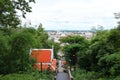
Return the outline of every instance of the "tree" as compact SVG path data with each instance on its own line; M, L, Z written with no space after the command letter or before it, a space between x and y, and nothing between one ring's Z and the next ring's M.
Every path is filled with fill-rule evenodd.
M55 43L55 41L53 45L54 45L54 56L57 60L58 59L58 55L57 54L60 49L61 48L59 43Z
M11 47L8 59L10 60L8 61L10 61L8 65L9 67L9 73L23 71L30 71L32 68L32 63L33 65L32 60L29 53L30 49L34 44L34 40L32 36L30 35L32 34L26 33L21 33L23 32L15 34L14 34L12 38L11 37L10 45Z
M92 38L91 43L87 51L87 53L83 58L83 59L87 59L89 64L88 69L92 71L100 72L103 75L112 76L110 75L114 76L112 75L117 76L120 72L119 73L120 66L119 68L120 64L119 66L120 56L119 58L120 52L119 54L120 50L120 45L119 47L120 41L120 34L119 36L120 31L117 27L116 29L113 29L109 31L98 31L94 37Z
M31 7L29 5L30 2L36 2L33 0L0 0L0 19L1 17L0 22L0 27L12 27L16 28L17 25L20 24L20 20L18 15L17 14L18 10L19 11L21 12L23 17L25 18L25 14L28 12L31 12Z
M20 30L24 33L30 33L31 35L35 40L35 46L31 48L51 48L52 46L51 42L52 43L55 41L48 40L48 34L47 33L42 26L42 24L40 24L37 29L31 28L33 27L25 28L27 27L21 29L23 30ZM51 44L51 45L50 46L50 44Z
M75 66L77 62L77 53L79 52L80 48L79 44L71 44L73 45L69 45L65 46L63 50L64 50L66 60L70 66Z
M63 43L74 44L78 43L76 44L82 44L87 43L87 39L86 41L85 37L79 36L67 36L69 37L64 37L59 40Z
M112 49L114 48L109 45L108 44L107 39L109 35L109 31L103 30L105 31L98 31L96 32L96 36L95 36L91 39L91 43L87 51L87 55L83 58L86 58L87 60L86 56L87 56L91 57L89 59L88 57L90 65L89 66L89 70L98 71L100 71L98 70L102 68L98 65L98 64L101 57L105 56L107 54L112 54L114 49Z
M25 72L30 71L32 70L33 60L32 61L30 54L29 56L30 48L52 48L52 44L54 46L55 58L57 58L57 51L58 51L60 47L59 44L55 43L54 40L52 40L48 39L48 35L46 31L43 29L41 25L36 29L30 27L28 28L25 27L15 28L4 29L6 28L1 28L0 31L1 35L0 33L0 74L5 74L17 72L21 71Z
M69 66L74 66L75 67L77 63L78 62L79 62L81 58L79 57L82 57L84 55L88 45L88 41L83 37L79 36L69 36L66 38L61 38L60 41L64 43L66 43L68 44L63 47L63 51L65 54L66 61L71 65Z
M101 70L102 74L107 75L109 75L116 76L120 74L120 69L119 71L120 67L120 52L116 52L118 53L109 54L108 56L108 54L103 57L101 57L98 64L101 68Z
M46 31L45 33L44 27L43 29L42 24L40 24L37 29L37 33L36 37L38 41L38 44L41 44L43 46L41 48L50 48L49 44L47 44L48 39L48 35ZM37 47L40 48L39 46ZM51 44L51 46L52 46L52 45Z
M120 44L119 46L120 42L120 30L118 28L116 29L111 30L109 35L108 38L107 42L110 44L112 44L115 49L116 50L120 48ZM118 25L118 27L119 27L119 26Z
M7 66L8 62L7 60L8 56L7 58L8 54L8 47L7 42L8 42L6 38L5 40L5 37L0 35L0 74L4 74L2 73L6 74L9 66Z

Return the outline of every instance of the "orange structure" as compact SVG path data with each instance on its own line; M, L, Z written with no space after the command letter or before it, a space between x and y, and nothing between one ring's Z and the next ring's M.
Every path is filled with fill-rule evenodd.
M36 61L35 65L34 63L34 68L37 70L45 70L49 69L53 71L56 69L56 61L57 63L56 59L53 59L53 49L31 49L31 52L30 50L31 55Z

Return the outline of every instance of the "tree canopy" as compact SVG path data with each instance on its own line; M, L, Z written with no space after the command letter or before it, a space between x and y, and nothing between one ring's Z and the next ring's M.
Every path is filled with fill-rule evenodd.
M65 38L61 38L60 41L66 44L63 48L63 51L65 55L66 61L67 61L69 65L74 66L76 65L80 58L84 53L86 50L89 43L88 42L84 37L78 36L69 36Z
M25 16L27 12L31 12L31 8L32 9L29 4L29 3L34 2L36 1L33 0L0 0L0 26L3 27L11 27L9 26L14 27L15 27L20 24L20 20L19 17L21 16L16 13L19 11L21 12L23 17L25 18Z

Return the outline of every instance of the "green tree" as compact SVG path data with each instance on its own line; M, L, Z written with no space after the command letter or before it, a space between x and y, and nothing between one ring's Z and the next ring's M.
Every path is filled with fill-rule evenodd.
M65 37L66 38L62 38L59 40L63 43L74 44L78 43L76 44L83 44L87 42L84 37L78 36L68 36L67 38Z
M57 60L58 58L57 52L58 54L58 52L61 48L59 43L55 43L55 41L53 45L54 45L54 56Z
M105 75L118 76L120 73L120 69L119 71L120 67L120 52L112 54L110 54L108 56L108 54L103 57L100 58L98 66L99 65L101 68L101 73Z
M63 51L65 54L66 59L68 63L72 66L76 66L76 65L78 61L80 65L82 63L79 62L81 58L79 57L82 57L84 55L89 43L88 42L84 37L78 36L69 36L66 38L61 38L60 41L66 44L63 48Z
M42 43L37 43L39 42L37 34L37 30L32 27L26 28L27 27L22 27L22 30L21 28L20 32L25 33L29 33L31 36L32 37L34 38L34 46L30 47L33 48L41 48L42 47Z
M30 53L30 48L52 48L52 44L54 47L55 58L57 58L57 51L58 51L60 47L59 44L55 43L54 40L52 40L48 39L48 35L42 27L41 25L36 29L30 27L28 28L24 27L16 28L12 28L12 27L8 29L2 28L0 28L1 29L0 32L1 33L0 36L0 74L5 74L17 72L21 71L25 72L23 71L31 71L32 69L33 61L30 56L29 51Z
M12 72L27 71L31 70L32 68L32 63L33 65L32 60L29 53L30 49L33 45L34 43L33 44L34 40L33 37L28 33L19 33L12 36L14 37L11 38L10 45L11 47L9 55L9 59L10 61L8 65L9 65L9 72L11 73Z
M87 51L87 55L83 58L86 59L88 59L89 64L90 63L88 68L90 69L88 70L100 72L103 75L113 76L114 74L114 76L119 75L119 71L118 71L120 67L118 66L120 66L119 63L119 59L120 45L119 47L120 39L120 34L119 36L120 31L118 28L114 29L113 29L109 31L98 31L94 37L92 38L91 43Z
M8 54L8 47L7 42L8 42L5 37L0 35L0 74L6 74L8 69L8 64L7 66L8 62L7 60L8 56L7 58Z
M49 48L49 45L47 44L48 38L48 34L47 33L42 26L42 24L40 24L37 29L37 33L36 38L38 40L38 44L41 44L43 46L41 47L38 46L38 48ZM52 46L52 45L51 44L51 46Z
M116 51L120 50L120 44L119 46L120 42L120 30L118 28L116 29L111 30L109 35L108 38L107 42L110 44L112 44L112 45ZM118 25L118 27L119 27L119 26Z
M107 54L111 54L113 50L113 48L108 45L107 44L107 38L109 34L109 32L107 31L98 31L94 37L92 38L91 43L87 51L87 54L84 58L88 59L89 64L90 62L88 69L91 70L95 71L99 71L100 68L98 64L100 58ZM85 57L88 56L90 57Z
M66 61L68 62L70 66L75 66L77 62L77 53L79 52L80 48L79 44L71 44L73 45L68 45L63 48L63 51L65 54Z
M30 2L36 2L33 0L0 0L0 19L1 17L0 22L0 27L12 27L16 28L17 25L20 24L20 20L18 15L17 14L18 10L19 11L21 12L23 17L25 18L25 14L28 12L31 12L31 7L29 5Z

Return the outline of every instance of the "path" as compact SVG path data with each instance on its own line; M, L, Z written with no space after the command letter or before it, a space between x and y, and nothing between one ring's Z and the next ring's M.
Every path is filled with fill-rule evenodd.
M68 72L66 72L64 68L61 66L60 67L60 62L59 65L58 71L56 75L56 80L70 80L70 78Z
M68 73L63 72L59 72L57 75L56 80L70 80L69 77Z

